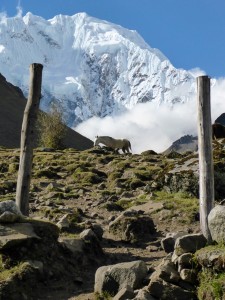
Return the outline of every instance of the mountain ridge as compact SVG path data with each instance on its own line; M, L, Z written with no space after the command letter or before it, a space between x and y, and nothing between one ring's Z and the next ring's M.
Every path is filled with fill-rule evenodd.
M11 82L21 88L26 96L28 92L28 65L34 62L42 63L44 67L43 74L43 98L41 102L41 108L47 112L51 101L59 101L63 106L68 126L73 127L79 123L93 116L103 117L109 115L115 115L132 108L138 103L153 102L157 104L164 103L171 105L178 102L185 102L195 93L195 80L191 73L181 69L175 69L167 58L157 49L150 47L136 31L126 29L121 26L91 17L84 13L80 13L73 16L58 15L49 20L28 13L23 17L6 18L0 25L1 34L0 39L0 63L1 73Z
M163 152L161 152L165 155L167 155L171 153L172 152L176 152L182 154L183 154L189 151L194 152L198 150L198 138L197 136L189 135L185 135L180 138L172 143L172 145Z

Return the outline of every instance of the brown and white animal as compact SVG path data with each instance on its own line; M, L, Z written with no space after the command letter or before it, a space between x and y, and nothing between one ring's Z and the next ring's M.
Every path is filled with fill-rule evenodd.
M225 126L221 125L223 124L218 123L214 123L212 126L212 139L214 140L218 139L225 138Z
M129 140L125 139L115 139L111 137L107 136L96 136L96 139L94 143L94 146L96 146L100 144L102 144L113 149L114 149L114 151L118 153L119 149L122 149L123 153L132 153L130 152L131 148L131 144Z

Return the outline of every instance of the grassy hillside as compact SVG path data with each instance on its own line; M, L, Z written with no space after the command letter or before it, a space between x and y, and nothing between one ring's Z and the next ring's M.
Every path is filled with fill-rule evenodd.
M199 232L198 169L198 158L197 153L187 153L183 155L173 152L166 156L151 151L147 151L139 155L121 154L115 154L105 149L92 148L84 151L69 149L54 151L43 151L43 149L35 149L34 154L30 196L30 215L33 219L46 220L56 224L66 217L70 227L60 229L60 238L76 238L80 232L87 228L101 227L104 233L101 245L108 258L107 264L112 263L137 259L143 259L151 268L157 265L159 261L165 254L160 247L160 240L169 232ZM123 212L128 209L138 210L138 216L145 215L152 219L156 228L156 233L147 240L139 241L132 245L121 241L117 233L109 231L109 224ZM0 201L15 199L17 175L19 164L19 149L12 149L0 148ZM216 143L214 147L214 155L216 200L222 200L225 195L225 179L224 175L225 163L225 150L222 144ZM83 286L88 287L89 292L93 291L93 284L94 276L97 266L88 264L92 269L87 271L89 277ZM47 299L47 295L53 295L54 288L58 294L57 286L53 286L46 291L42 299ZM88 299L83 296L73 299ZM63 265L61 272L65 269ZM64 281L59 284L64 285Z
M88 202L96 203L99 209L105 209L107 212L107 201L114 199L113 203L122 209L150 201L163 203L161 209L158 209L157 214L163 214L162 218L169 222L175 216L178 222L191 224L194 219L198 209L196 198L198 194L198 183L197 160L196 155L190 154L186 156L173 154L168 157L156 154L153 152L146 152L141 155L117 155L107 151L93 148L82 152L71 149L60 151L45 152L40 149L35 149L34 154L30 200L31 214L40 214L44 213L41 205L37 208L35 203L44 203L44 201L49 200L57 205L79 205L84 210ZM0 187L1 201L15 198L17 174L19 163L19 150L6 149L0 148ZM60 218L59 210L54 217L56 220ZM101 201L106 205L98 205Z

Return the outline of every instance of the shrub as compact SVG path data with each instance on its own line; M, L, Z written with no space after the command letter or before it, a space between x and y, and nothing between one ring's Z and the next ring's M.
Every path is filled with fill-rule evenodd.
M62 148L63 144L62 141L65 136L66 131L66 127L64 123L62 109L59 105L53 104L52 103L49 114L43 113L45 112L40 112L38 116L37 126L38 132L38 138L40 146L50 148L58 149Z
M37 171L35 175L37 178L44 177L51 179L56 179L61 177L53 170L51 169L43 169L38 171Z
M96 184L102 182L102 179L96 174L92 172L88 171L84 171L80 172L79 168L73 173L73 177L75 181L81 183L81 184L85 184L89 185L92 184Z
M8 172L10 173L14 173L18 171L19 169L19 163L10 163L8 167Z

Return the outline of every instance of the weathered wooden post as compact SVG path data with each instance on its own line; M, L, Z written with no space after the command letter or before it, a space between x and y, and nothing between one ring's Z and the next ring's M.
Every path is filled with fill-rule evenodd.
M30 184L32 168L33 154L35 130L35 124L41 96L41 89L42 73L43 65L35 63L30 65L30 83L28 100L25 108L22 126L21 138L20 162L17 182L16 197L16 202L19 208L24 215L29 216L29 196Z
M213 165L212 142L212 126L211 119L210 96L210 78L207 76L201 76L197 78L197 86L198 108L198 137L199 159L199 176L200 210L200 224L203 235L204 235L209 243L212 241L211 235L208 226L208 215L213 207L214 205L214 172Z

